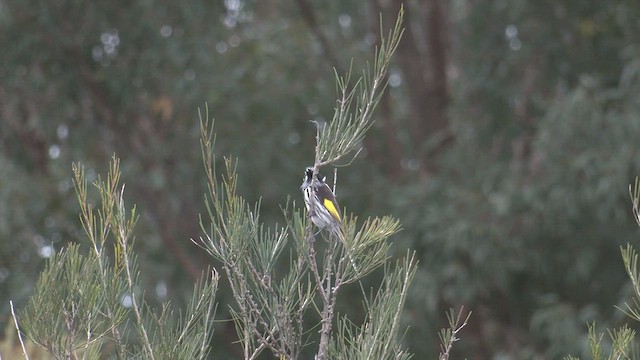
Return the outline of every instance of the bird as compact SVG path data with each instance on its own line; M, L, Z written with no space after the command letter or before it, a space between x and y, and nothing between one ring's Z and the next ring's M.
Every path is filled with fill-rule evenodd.
M307 167L305 173L301 190L303 191L306 208L313 223L321 230L327 230L342 240L343 234L342 219L339 206L335 196L330 187L325 183L325 177L318 173L314 184L313 182L313 167Z
M305 205L311 219L315 226L322 230L326 230L335 236L345 245L346 245L340 208L333 192L329 186L325 183L325 177L318 172L314 183L313 178L314 169L307 166L301 187L304 197ZM359 271L352 256L347 250L349 259L355 271Z

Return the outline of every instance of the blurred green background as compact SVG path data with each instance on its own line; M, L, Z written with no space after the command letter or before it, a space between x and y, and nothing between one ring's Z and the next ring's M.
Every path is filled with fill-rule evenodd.
M342 206L362 217L392 214L401 220L404 230L394 238L394 258L415 249L421 264L405 311L406 345L420 359L435 358L439 352L437 330L446 325L445 310L463 305L474 313L454 349L453 358L488 359L555 359L567 354L584 355L587 349L587 322L595 321L603 328L627 321L615 307L629 300L630 293L618 246L640 238L631 214L627 186L640 171L640 1L411 0L406 2L406 30L391 69L388 89L375 116L377 120L353 166L339 169L338 194ZM196 278L212 260L188 240L200 235L198 220L206 190L198 140L198 109L207 104L216 121L218 154L238 157L239 190L252 202L262 199L262 216L268 224L283 223L280 207L289 196L301 203L299 188L304 167L312 162L315 130L308 120L330 120L336 95L333 68L347 70L353 57L356 70L370 57L379 38L379 13L383 14L385 32L396 17L400 0L335 1L164 1L0 0L0 329L8 328L10 298L20 307L28 297L45 258L70 242L84 241L71 176L71 162L83 161L91 178L105 172L112 154L121 157L127 200L141 211L136 243L146 293L153 303L170 300L178 308L187 299ZM238 358L235 330L231 322L221 322L215 331L214 358ZM359 286L346 290L340 312L360 313ZM219 318L228 318L226 303L233 301L223 285L220 295ZM381 274L376 272L363 286L376 286Z

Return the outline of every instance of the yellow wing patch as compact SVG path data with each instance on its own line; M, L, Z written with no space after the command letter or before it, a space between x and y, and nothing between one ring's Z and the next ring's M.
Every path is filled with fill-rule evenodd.
M330 214L339 221L341 221L339 212L335 205L332 201L328 199L324 199L323 204Z

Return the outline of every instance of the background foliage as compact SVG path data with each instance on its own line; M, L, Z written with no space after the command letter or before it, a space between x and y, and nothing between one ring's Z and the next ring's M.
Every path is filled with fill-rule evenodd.
M407 2L406 30L390 75L390 91L383 97L374 127L353 167L338 173L340 203L361 216L392 214L402 221L404 231L395 236L395 250L400 256L415 248L421 260L406 311L407 346L419 359L438 353L437 330L446 324L445 309L463 304L474 313L453 352L455 358L557 358L565 354L586 355L589 322L614 327L625 318L613 305L625 303L631 294L620 259L619 245L637 240L637 230L628 210L627 186L639 172L640 91L640 4L636 1L510 1L427 0ZM104 173L113 152L122 158L123 181L127 184L128 203L136 203L141 214L135 242L148 293L178 304L191 294L192 285L211 261L188 240L200 236L197 214L204 212L205 183L200 159L197 109L206 102L217 119L218 154L239 157L239 192L252 202L262 198L263 220L283 222L280 207L289 195L297 199L303 170L312 160L315 131L308 121L331 119L335 87L332 68L347 69L351 58L364 59L377 42L378 12L393 20L400 2L376 0L358 2L262 1L227 0L215 2L28 0L0 0L0 265L0 329L9 322L8 299L23 305L47 256L83 238L70 174L71 161L83 161L88 175ZM216 355L234 355L235 330L230 322L218 324ZM221 288L217 299L228 303L228 289ZM361 312L357 303L339 310Z

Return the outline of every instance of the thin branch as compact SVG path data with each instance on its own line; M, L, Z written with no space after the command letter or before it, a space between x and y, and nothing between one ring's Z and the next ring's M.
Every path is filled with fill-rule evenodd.
M439 360L448 360L450 355L451 350L453 346L453 343L459 340L457 336L460 331L466 326L469 319L471 315L470 311L462 321L462 315L464 308L463 306L456 317L453 308L447 315L449 322L449 329L442 329L440 334L441 344L442 351L439 357Z
M18 337L26 360L29 360L29 358L19 327L12 300L10 300L10 306L11 312Z
M343 283L343 278L342 274L333 274L334 259L339 241L335 236L331 235L331 242L326 252L325 257L326 266L324 270L323 309L321 315L321 328L320 333L321 337L316 358L316 360L321 360L325 358L328 350L329 340L331 335L335 308L337 301L338 292Z
M373 123L372 114L378 103L387 85L387 73L391 58L397 47L403 32L402 25L404 9L401 7L394 27L389 33L387 38L381 37L380 46L376 50L372 66L367 66L361 75L352 84L351 80L352 72L351 67L345 76L340 76L336 71L336 84L339 95L332 121L321 129L318 126L317 142L314 167L318 168L325 165L334 164L352 152L361 148L361 143Z
M640 178L636 178L634 184L633 189L631 185L629 185L629 193L632 200L632 208L634 216L634 218L638 224L639 226L640 224L640 210L639 206L640 200Z
M109 288L107 276L108 267L104 260L104 256L103 251L105 242L112 227L111 220L111 213L113 206L113 195L119 181L119 159L113 155L112 162L106 184L102 183L97 186L99 189L102 200L102 207L103 211L98 213L100 224L99 228L93 209L87 198L87 180L85 175L84 166L80 164L72 164L72 170L74 174L74 183L81 210L80 220L87 235L92 245L93 254L98 262L100 278L102 285L105 289ZM112 307L113 303L109 301L105 304L107 317L110 322L111 332L114 338L119 358L124 359L126 352L122 335L118 329L118 320L116 317L116 310ZM115 271L119 272L120 268L116 265Z
M125 187L124 184L121 188L116 211L117 211L117 223L116 228L117 242L119 243L122 253L123 262L126 274L126 278L132 302L132 307L134 311L138 327L142 335L143 345L147 352L150 359L154 360L155 358L153 349L143 321L141 306L138 302L135 293L133 277L131 266L131 258L128 249L128 244L131 228L127 228L128 226L132 226L135 222L134 214L132 214L132 218L128 223L126 220L126 213L123 196ZM135 206L133 211L135 213Z
M407 296L410 284L415 273L415 252L405 264L404 272L404 276L402 280L402 288L400 292L400 298L398 302L400 304L404 304ZM396 309L392 322L392 328L390 332L391 335L386 342L383 353L387 354L392 343L393 336L397 333L403 306L399 305Z

